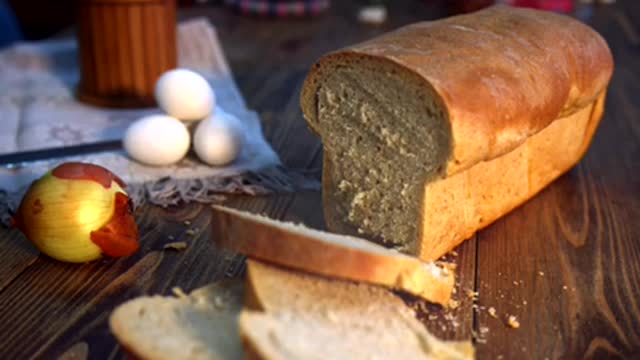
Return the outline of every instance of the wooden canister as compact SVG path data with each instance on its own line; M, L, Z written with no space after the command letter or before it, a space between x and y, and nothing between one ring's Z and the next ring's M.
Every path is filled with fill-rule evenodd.
M115 107L130 107L151 106L155 104L153 95L155 82L162 73L176 67L176 9L175 0L78 0L78 35L81 76L77 91L78 98L82 101L100 106Z

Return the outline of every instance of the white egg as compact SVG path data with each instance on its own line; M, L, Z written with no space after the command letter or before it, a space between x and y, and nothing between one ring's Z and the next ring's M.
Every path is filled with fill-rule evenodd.
M215 95L213 90L205 78L195 72L184 69L175 69L164 73L157 81L155 87L155 98L160 108L171 116L184 121L190 121L201 120L210 115L215 106Z
M193 147L196 154L202 161L210 165L219 166L227 165L236 159L240 153L245 141L244 129L241 123L235 116L220 110L220 108L216 108L215 113L211 116L201 121L195 129L193 140Z
M124 148L131 158L144 164L156 166L162 166L172 164L180 160L185 156L189 149L190 143L190 135L188 130L182 122L175 118L164 115L150 115L142 118L131 124L124 134L123 143Z

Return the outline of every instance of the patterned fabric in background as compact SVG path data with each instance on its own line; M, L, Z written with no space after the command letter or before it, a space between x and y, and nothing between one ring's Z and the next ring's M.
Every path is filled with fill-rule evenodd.
M330 0L289 0L285 1L281 0L225 0L225 4L231 7L237 11L243 14L282 18L291 17L305 17L317 15L327 10L330 5Z
M554 11L568 13L574 10L574 4L573 0L505 0L501 2L503 3L514 6L534 8L551 11Z

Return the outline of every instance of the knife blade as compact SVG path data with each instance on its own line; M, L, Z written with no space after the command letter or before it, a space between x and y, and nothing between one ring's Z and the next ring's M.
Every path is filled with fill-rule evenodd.
M39 149L21 152L5 154L0 154L0 167L11 169L22 167L33 162L45 160L50 160L58 158L104 152L122 149L122 140L111 140L106 141L61 147Z

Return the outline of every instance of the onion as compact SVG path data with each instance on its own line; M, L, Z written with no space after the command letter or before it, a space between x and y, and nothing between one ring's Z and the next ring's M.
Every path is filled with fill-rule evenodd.
M138 231L127 194L124 189L125 183L108 170L96 165L69 161L55 168L30 186L13 218L13 225L24 233L27 238L42 252L51 257L60 261L80 263L98 259L103 255L118 257L131 255L138 250Z

